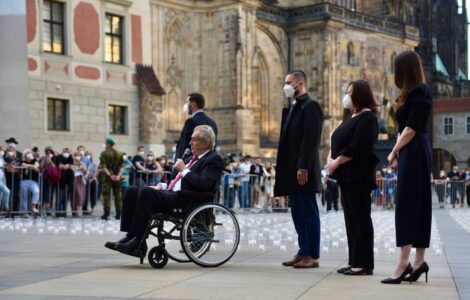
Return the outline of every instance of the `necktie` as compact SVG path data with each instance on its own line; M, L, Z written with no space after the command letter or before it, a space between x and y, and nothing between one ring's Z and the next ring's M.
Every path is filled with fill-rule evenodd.
M282 134L284 135L287 129L287 127L288 125L292 114L296 103L293 103L290 107L289 112L286 119L284 126L282 130Z
M182 176L182 172L179 172L175 178L171 181L167 189L167 191L172 191L172 190L176 183L180 180ZM199 158L197 155L194 155L192 159L190 161L186 166L187 169L190 169L192 166Z

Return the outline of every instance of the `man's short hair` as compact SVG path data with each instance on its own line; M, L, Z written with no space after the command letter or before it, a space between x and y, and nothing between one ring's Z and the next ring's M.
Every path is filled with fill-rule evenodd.
M141 148L145 148L145 146L143 145L139 145L137 148L137 150Z
M292 75L296 80L300 80L304 82L305 83L307 83L307 77L305 73L301 70L292 70L286 75Z
M193 132L199 131L197 132L199 132L198 136L200 140L200 141L209 143L210 149L213 149L215 145L215 134L213 130L210 126L206 125L200 125L195 127Z
M205 104L205 99L203 95L199 93L194 92L189 94L188 93L189 101L194 102L195 102L198 108L200 109L204 108Z

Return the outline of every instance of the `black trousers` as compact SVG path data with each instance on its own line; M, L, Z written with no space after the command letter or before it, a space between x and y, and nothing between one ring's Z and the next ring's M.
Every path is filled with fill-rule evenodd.
M131 236L134 237L142 238L143 235L153 214L160 213L169 213L172 209L176 208L185 210L189 209L200 202L198 198L194 198L186 197L175 192L156 190L150 187L137 188L135 185L127 188L123 198L123 206L121 218L121 231L126 232Z
M356 268L374 269L374 260L373 245L374 241L373 236L374 235L373 226L370 214L371 214L371 199L370 195L371 191L367 188L363 187L356 183L352 184L345 183L340 185L344 203L344 213L347 237L348 241L348 249L349 257L348 264Z

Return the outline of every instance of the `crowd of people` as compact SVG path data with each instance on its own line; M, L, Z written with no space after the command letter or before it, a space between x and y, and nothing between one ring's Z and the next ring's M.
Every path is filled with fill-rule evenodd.
M42 154L37 146L20 152L17 148L18 143L15 138L10 138L6 141L7 147L0 146L0 213L18 212L24 215L39 213L39 203L43 206L45 212L49 214L53 211L59 216L65 216L69 202L74 216L78 216L92 214L98 200L102 195L105 212L103 219L109 218L109 206L112 189L112 196L119 199L129 185L145 186L155 184L162 181L167 182L170 176L171 164L165 155L157 156L151 151L145 151L145 146L139 146L134 156L111 149L115 142L111 139L106 139L106 149L95 158L92 152L82 145L77 146L75 150L66 146L60 150L46 146ZM120 199L116 200L116 218L120 218Z

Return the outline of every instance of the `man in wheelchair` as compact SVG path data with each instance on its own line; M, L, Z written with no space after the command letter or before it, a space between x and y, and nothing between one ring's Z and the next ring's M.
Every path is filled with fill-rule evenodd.
M200 203L213 201L219 178L224 168L223 158L213 149L215 144L215 135L213 129L205 124L195 127L191 138L190 145L193 156L184 163L180 158L176 161L174 168L173 179L165 190L160 185L140 188L134 187L128 187L123 199L123 208L121 222L121 231L127 232L126 236L116 242L106 242L105 247L128 255L140 257L144 256L147 250L146 242L141 242L152 215L158 213L169 213L174 209L180 209L186 211Z

